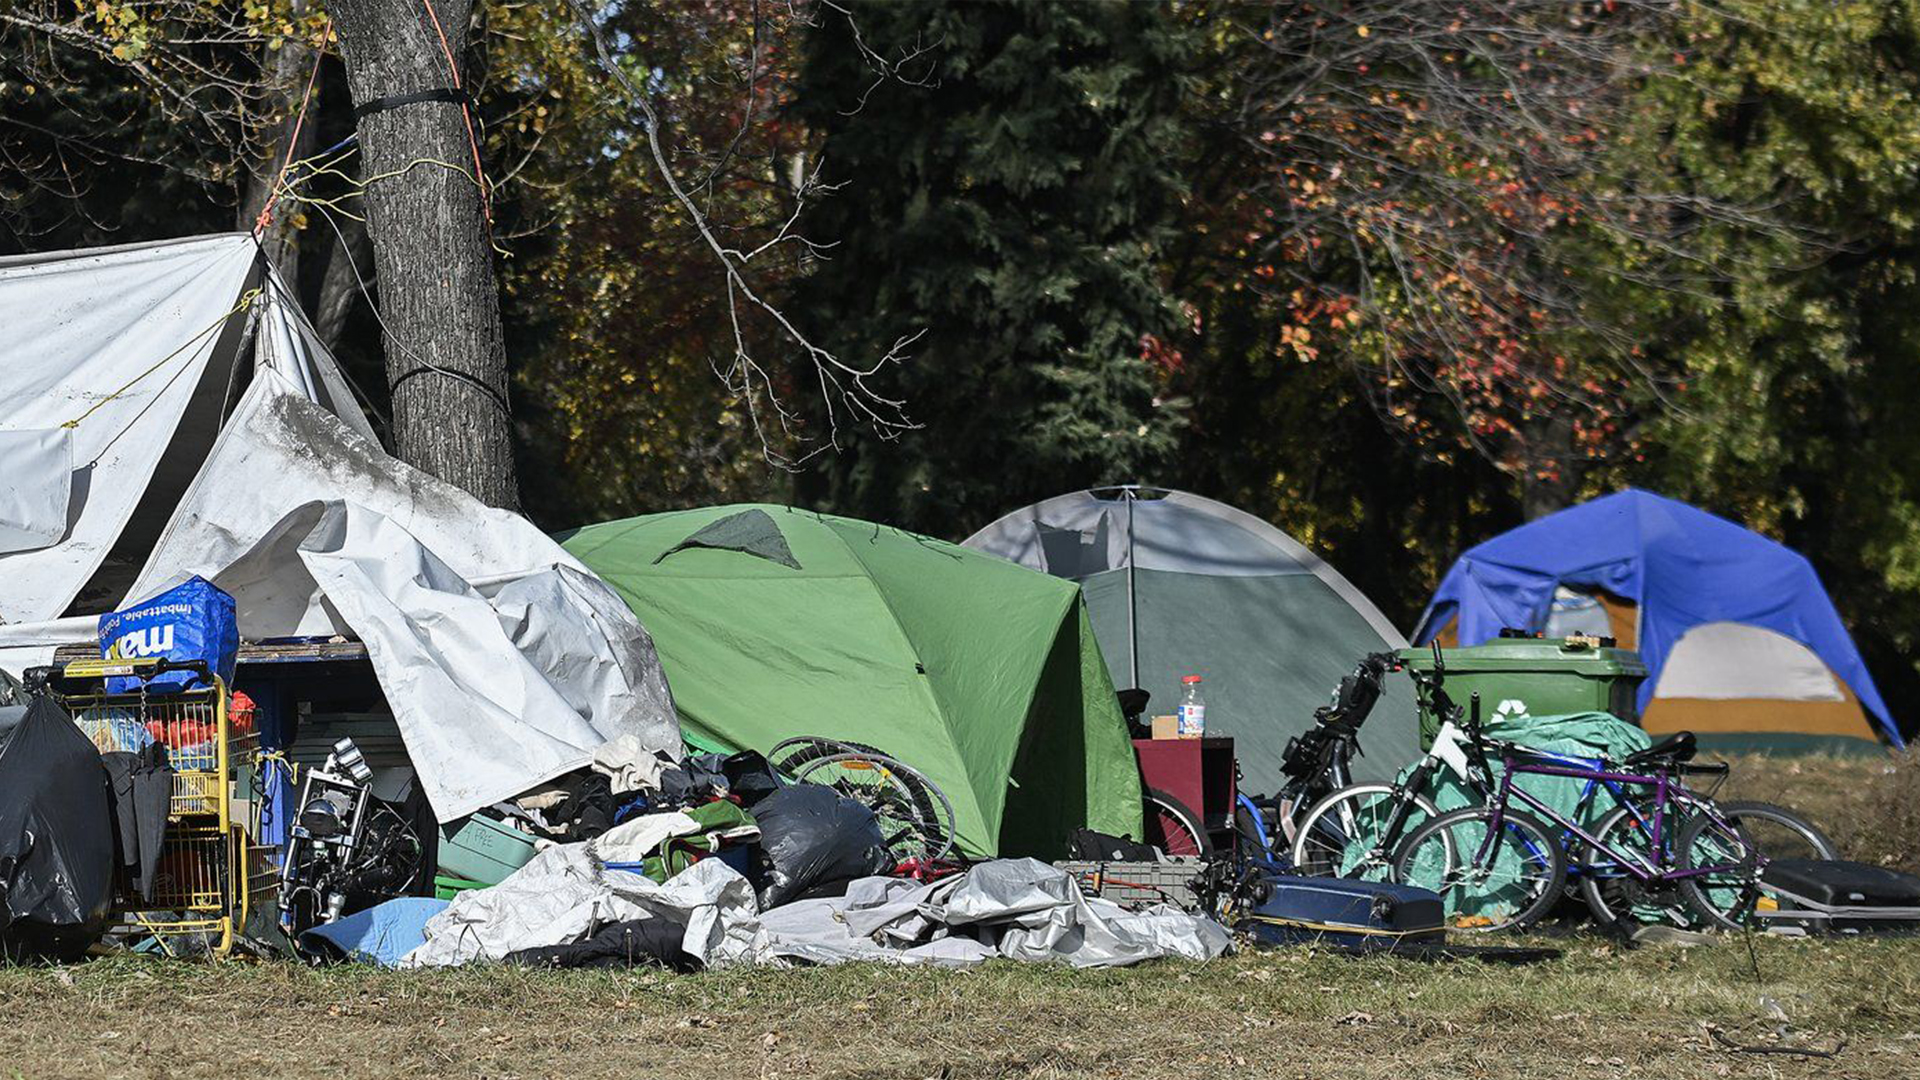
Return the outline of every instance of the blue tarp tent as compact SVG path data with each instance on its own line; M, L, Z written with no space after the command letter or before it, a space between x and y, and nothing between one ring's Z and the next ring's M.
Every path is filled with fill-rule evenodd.
M1475 645L1497 637L1504 627L1544 630L1554 612L1557 590L1564 598L1567 589L1617 598L1637 605L1637 624L1631 630L1650 673L1639 694L1643 712L1660 691L1667 664L1690 631L1701 631L1692 643L1753 641L1740 634L1778 635L1787 650L1800 645L1841 682L1889 741L1901 746L1899 731L1813 567L1802 555L1725 519L1647 491L1629 489L1538 519L1467 550L1448 571L1421 620L1414 640L1426 644L1451 626L1460 645ZM1734 682L1766 678L1780 663L1711 663L1705 675L1689 675L1690 684L1720 682L1720 690L1694 691L1685 696L1733 700L1743 696Z

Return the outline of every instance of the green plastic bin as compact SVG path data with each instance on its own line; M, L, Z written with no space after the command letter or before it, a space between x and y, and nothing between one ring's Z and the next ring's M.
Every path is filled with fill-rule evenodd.
M1482 720L1491 720L1495 716L1550 716L1592 711L1607 712L1637 725L1637 693L1648 671L1636 651L1595 644L1589 639L1502 638L1476 646L1443 650L1446 693L1457 706L1469 709L1472 694L1480 694ZM1429 748L1441 722L1424 693L1419 703L1421 747ZM1407 666L1429 674L1434 664L1431 648L1411 648L1400 653Z
M485 883L462 878L436 874L434 881L436 899L451 900L460 893L488 887Z
M458 828L442 825L438 859L440 871L446 876L462 878L485 885L497 884L532 859L536 851L534 837L478 814L459 824Z

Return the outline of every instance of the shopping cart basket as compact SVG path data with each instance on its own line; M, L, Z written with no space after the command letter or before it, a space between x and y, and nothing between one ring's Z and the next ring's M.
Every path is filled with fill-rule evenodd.
M236 732L230 718L228 686L201 661L177 662L160 659L71 661L58 669L49 684L82 730L102 752L143 752L158 743L174 771L168 823L149 899L139 897L125 881L117 891L114 914L120 925L146 930L170 953L180 937L198 937L215 956L229 952L237 929L244 925L248 902L249 840L232 812L236 764L252 759L257 741L250 724ZM206 686L148 694L145 683L162 672L183 669L199 672ZM129 693L106 693L105 679L118 676L139 677L142 689Z

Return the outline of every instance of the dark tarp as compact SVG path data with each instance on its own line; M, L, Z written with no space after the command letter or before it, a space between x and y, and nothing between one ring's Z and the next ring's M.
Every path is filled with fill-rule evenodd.
M0 746L0 949L11 960L26 957L77 959L103 930L112 894L116 856L107 775L96 748L55 701L41 696L30 705L25 716Z

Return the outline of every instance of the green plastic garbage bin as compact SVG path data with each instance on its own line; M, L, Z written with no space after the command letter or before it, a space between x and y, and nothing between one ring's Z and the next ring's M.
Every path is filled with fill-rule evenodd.
M1561 715L1589 711L1605 711L1637 725L1637 692L1648 671L1636 651L1594 644L1595 639L1502 638L1477 646L1443 650L1446 693L1456 705L1467 708L1474 692L1480 695L1483 722L1497 715L1509 717ZM1423 693L1419 704L1421 745L1429 748L1441 722ZM1435 662L1430 648L1411 648L1400 653L1408 667L1431 673Z

